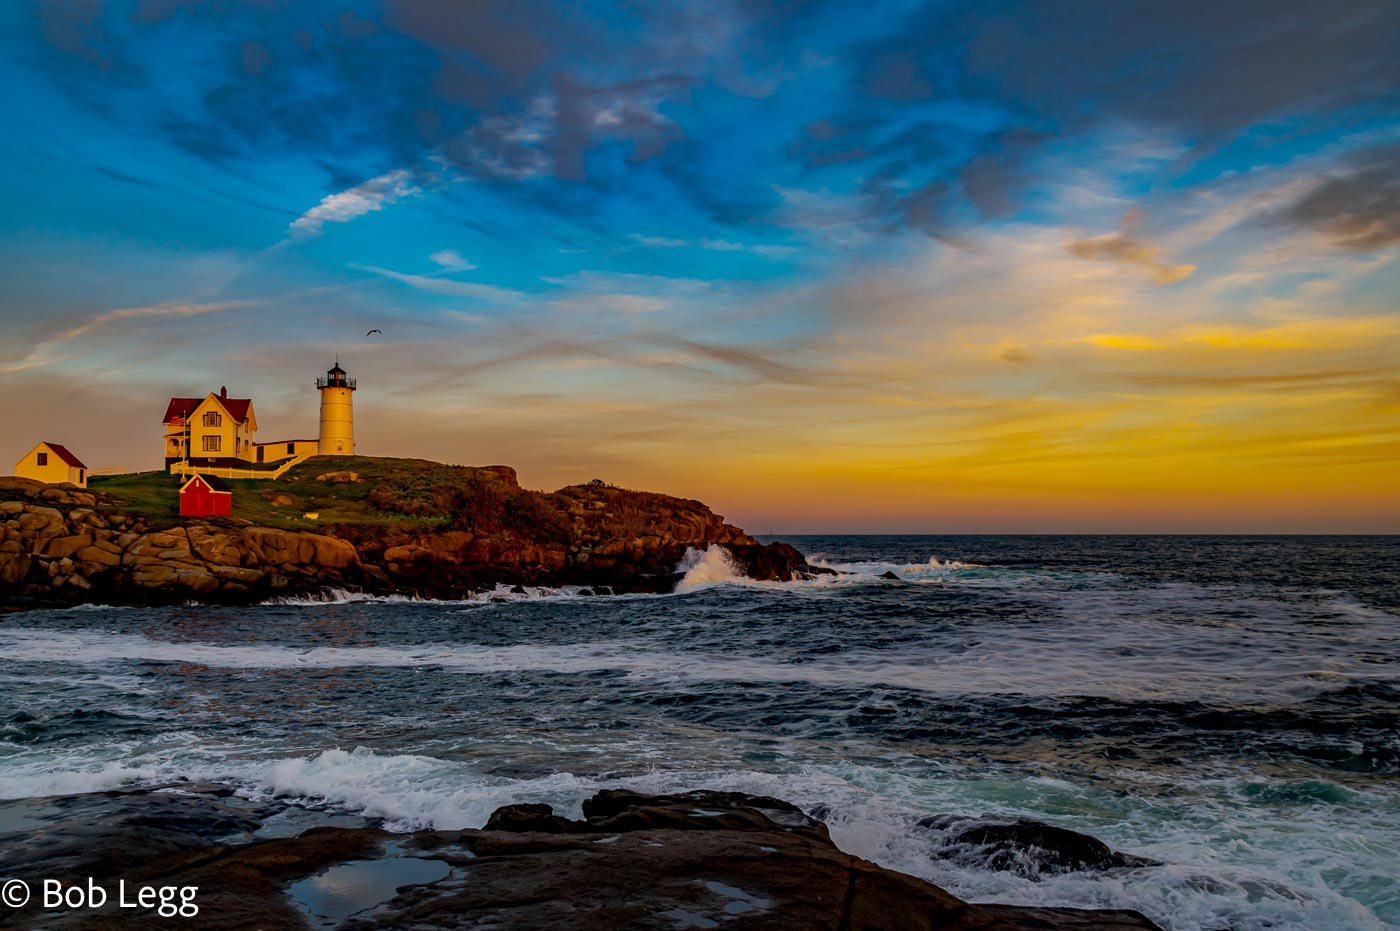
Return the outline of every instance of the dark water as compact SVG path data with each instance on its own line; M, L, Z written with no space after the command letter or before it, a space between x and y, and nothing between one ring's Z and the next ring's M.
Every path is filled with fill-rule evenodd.
M0 621L0 796L23 797L185 777L236 782L250 795L285 795L333 810L386 819L392 828L480 826L498 804L543 800L577 816L579 802L601 786L624 784L649 790L732 788L783 796L824 814L842 847L981 900L1139 908L1170 928L1382 929L1400 922L1400 537L805 537L789 541L849 575L781 586L735 579L718 553L696 554L681 595L583 599L566 590L498 602L430 603L342 600L246 608L92 609L24 614ZM914 822L930 812L1018 814L1086 831L1167 865L1129 873L1029 879L931 860L938 839Z

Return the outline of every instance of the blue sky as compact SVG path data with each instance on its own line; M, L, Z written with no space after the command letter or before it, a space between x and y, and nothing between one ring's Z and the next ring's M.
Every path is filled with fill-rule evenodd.
M0 166L0 400L7 412L1 460L45 439L66 443L96 467L154 468L165 397L228 388L255 399L263 440L314 434L316 400L308 385L337 353L360 382L356 426L362 453L514 464L536 488L595 477L703 498L743 524L787 530L1395 530L1400 512L1393 481L1399 451L1400 13L1394 4L1021 2L599 4L384 2L351 4L86 0L7 5L0 13Z

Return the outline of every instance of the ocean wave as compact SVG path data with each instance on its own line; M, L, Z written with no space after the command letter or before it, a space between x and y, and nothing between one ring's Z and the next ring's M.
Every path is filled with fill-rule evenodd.
M311 607L325 605L370 603L383 604L440 604L445 602L402 595L377 595L331 587L327 587L317 592L294 596L282 596L266 599L259 604L267 606Z
M754 579L746 576L723 545L713 544L703 548L689 547L674 571L682 575L671 595L683 595L725 586L778 590L804 588L835 588L887 583L880 576L892 572L909 582L945 581L946 573L989 568L981 564L930 557L926 562L914 563L856 562L852 563L830 562L814 556L810 561L813 566L832 570L835 574L785 582ZM498 584L491 590L477 593L463 599L433 599L407 595L366 593L331 587L309 594L273 597L259 603L268 606L312 607L328 605L361 604L481 605L533 601L569 600L579 598L583 590L609 589L609 586L566 585L560 586L514 586ZM656 598L668 595L631 594L619 597Z
M611 587L606 585L518 586L498 584L489 590L475 593L460 599L438 599L392 594L380 595L335 588L327 588L312 594L271 598L258 603L265 606L313 607L333 605L368 604L433 606L483 606L523 602L566 601L590 597L582 593L586 590L598 594L611 592ZM665 597L652 594L629 594L611 596L617 598L644 598Z
M1055 697L1082 696L1134 700L1188 700L1293 704L1339 688L1364 687L1385 674L1365 666L1319 672L1311 655L1277 656L1270 667L1240 662L1211 648L1208 640L1182 645L1173 629L1152 630L1145 627L1132 631L1132 652L1110 639L1096 649L1084 650L1079 636L1070 631L1049 639L1040 629L1006 630L1002 637L953 653L937 643L908 643L898 653L859 645L816 657L802 656L787 662L767 656L657 649L654 641L606 638L575 643L487 645L451 642L400 645L300 647L273 643L218 643L156 639L138 634L35 628L0 630L0 647L12 661L102 666L114 662L181 663L228 669L322 669L352 667L433 667L465 674L496 674L527 671L572 674L608 670L640 678L676 681L801 682L823 687L891 687L944 695L998 694Z
M833 561L820 556L812 556L808 558L811 565L831 569L837 572L870 577L878 577L888 572L904 577L922 578L932 574L978 569L988 569L988 565L952 559L944 561L937 556L931 556L926 562L912 563L902 563L875 561L851 562Z
M675 589L675 594L682 595L724 587L774 591L817 592L889 585L893 581L886 577L889 572L899 577L897 581L917 584L944 583L955 577L949 574L990 568L979 564L954 560L944 561L935 556L919 563L829 561L820 557L808 557L811 566L832 571L809 578L784 581L754 579L745 575L724 547L716 544L702 549L690 547L674 571L684 574Z
M692 547L688 549L675 571L684 575L675 588L675 594L686 594L726 584L741 584L755 580L748 579L724 547L717 545L711 545L702 550Z
M158 770L152 767L128 765L120 760L106 760L89 767L59 768L53 766L51 761L42 767L18 768L12 765L0 766L0 799L15 799L96 792L145 783L158 779ZM69 760L65 764L73 767L73 761Z
M152 764L90 761L80 770L57 768L3 783L33 797L187 779L233 783L242 796L376 818L390 831L479 829L498 806L544 802L566 817L581 818L583 801L604 787L663 794L704 788L787 798L825 821L840 849L934 882L967 899L1029 905L1140 909L1172 931L1303 929L1311 931L1380 931L1384 921L1358 902L1330 887L1324 876L1348 871L1356 883L1384 883L1385 839L1364 839L1373 806L1396 806L1393 797L1361 795L1350 805L1319 810L1285 793L1266 801L1286 806L1273 819L1242 805L1234 786L1181 784L1171 798L1179 812L1161 811L1161 802L1046 778L974 777L958 768L907 775L854 763L809 765L792 772L662 769L623 778L555 771L519 778L486 775L470 763L419 754L386 754L355 746L257 760L234 755L178 762L168 757ZM1037 876L938 859L939 835L918 823L925 815L942 813L1001 818L1035 817L1096 835L1115 848L1161 860L1164 867Z

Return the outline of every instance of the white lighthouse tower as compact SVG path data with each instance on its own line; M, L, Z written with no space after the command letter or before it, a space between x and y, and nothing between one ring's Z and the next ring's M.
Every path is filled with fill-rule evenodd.
M319 444L319 455L354 455L352 394L356 389L356 380L348 377L337 361L333 368L328 371L325 377L317 379L316 385L321 395Z

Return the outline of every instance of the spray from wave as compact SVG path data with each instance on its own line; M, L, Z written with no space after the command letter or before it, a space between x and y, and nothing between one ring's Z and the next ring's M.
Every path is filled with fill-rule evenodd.
M712 545L703 550L690 547L675 571L685 574L675 588L677 594L689 593L743 580L745 577L733 560L731 555L723 546Z

